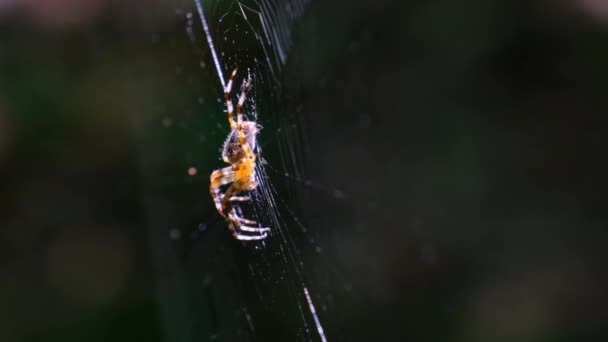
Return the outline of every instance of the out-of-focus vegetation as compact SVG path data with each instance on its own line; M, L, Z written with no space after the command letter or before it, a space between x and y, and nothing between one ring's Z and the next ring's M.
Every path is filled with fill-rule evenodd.
M294 235L305 263L305 272L329 340L544 341L605 340L606 294L605 173L602 168L606 147L608 56L608 4L601 0L530 1L311 1L305 16L294 28L294 44L280 78L282 94L260 91L266 158L281 170L275 131L279 121L302 128L309 138L297 141L298 157L316 188L270 173L279 190L294 190L280 199L297 210L310 235ZM0 341L34 341L295 340L307 335L296 304L257 295L264 282L248 273L251 258L264 261L269 275L283 271L283 257L234 243L216 216L206 189L209 171L222 165L217 152L226 131L217 79L209 67L201 71L200 62L211 63L201 34L196 44L189 42L181 9L192 10L191 2L153 1L3 0L0 7ZM210 11L210 24L217 24L223 12ZM268 251L278 251L279 238L269 241ZM252 45L251 38L244 36L238 46ZM292 298L301 289L285 287ZM189 167L197 167L197 175L187 176Z

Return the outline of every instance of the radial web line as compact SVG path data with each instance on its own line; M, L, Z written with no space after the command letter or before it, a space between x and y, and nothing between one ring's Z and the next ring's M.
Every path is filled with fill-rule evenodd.
M302 260L298 263L295 256L291 251L290 246L295 250L298 255L300 254L292 237L288 230L284 232L278 218L279 212L272 211L273 220L275 221L275 225L278 229L284 244L287 248L287 254L283 253L283 256L288 255L294 267L295 273L298 277L307 301L309 310L312 316L317 329L317 331L322 342L327 342L323 328L306 285L302 271L300 268L303 267ZM270 203L273 208L276 208L276 202L273 193L278 193L271 182L267 182L261 187L263 195ZM298 225L304 226L287 205L281 200L283 204ZM262 179L267 179L267 176L263 167L259 167L259 171L262 176ZM283 252L283 245L281 245L281 249ZM305 319L304 321L305 325L307 325ZM299 301L297 306L300 306Z
M269 205L274 209L270 211L271 219L277 228L282 241L280 248L285 264L291 263L299 280L320 338L322 342L327 342L324 331L305 282L300 265L297 261L292 249L299 255L298 248L289 231L283 229L273 192L277 193L272 183L266 182L267 176L264 169L258 164L256 168L262 176L259 180L261 193ZM243 17L257 37L260 37L247 18L243 7L258 14L260 21L268 42L274 49L275 57L279 60L278 66L285 63L287 55L285 50L291 43L289 29L286 20L287 13L283 13L272 7L271 3L265 0L255 1L261 11L252 10L238 1ZM226 86L221 66L205 15L202 0L194 0L214 63L223 91ZM288 142L287 151L292 162L295 166L296 176L300 178L293 148ZM306 331L308 331L308 325L299 300L296 301ZM301 14L305 1L299 3L295 1L296 13L295 18ZM273 77L275 76L266 47L262 42L263 49ZM284 164L286 157L281 152L281 158ZM295 214L290 210L291 215ZM294 12L289 14L294 16ZM267 25L272 26L267 29ZM301 222L296 222L301 226Z
M272 191L276 191L271 182L267 182L268 178L264 168L261 163L256 166L257 173L260 175L259 180L260 184L259 188L263 197L264 197L266 202L273 210L269 210L271 219L279 232L283 243L279 245L282 253L281 254L287 266L290 260L302 287L305 287L302 275L297 265L296 258L292 252L285 236L280 219L280 213L277 209L277 205ZM308 331L308 326L299 300L296 301L305 329ZM295 249L295 245L290 235L289 238ZM259 146L258 148L258 156L259 154Z
M320 337L322 342L327 342L324 332L323 328L317 315L316 312L315 308L310 296L307 288L303 286L303 290L307 300L309 307L310 311L312 314Z
M202 0L194 0L199 14L206 37L216 68L223 90L226 87L223 74L219 60L213 42L208 25L206 19L201 1Z

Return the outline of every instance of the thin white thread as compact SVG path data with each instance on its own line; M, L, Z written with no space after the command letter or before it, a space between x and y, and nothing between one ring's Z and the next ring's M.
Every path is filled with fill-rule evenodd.
M307 300L309 307L310 311L312 314L320 337L322 342L327 342L324 332L323 328L318 317L314 306L312 300L306 287L302 287Z
M206 37L219 78L223 89L227 88L226 87L222 70L213 42L207 22L204 14L204 10L200 0L194 0L205 32ZM309 294L308 290L304 285L303 289L309 308L314 320L317 330L322 342L327 342L323 328L317 315L315 307ZM278 50L279 56L282 63L285 63L286 55L283 51L281 43L275 33L275 45ZM264 24L263 16L260 11L260 18L265 32L270 43L273 41L269 39L268 33ZM274 201L271 194L267 192L266 196L269 196L274 207ZM275 215L274 219L275 223L278 223L278 219ZM244 11L242 15L246 18ZM286 242L284 235L282 239ZM297 275L301 277L301 273ZM240 11L243 11L242 6Z
M210 32L204 13L203 7L200 0L194 0L200 17L209 47L211 51L212 55L223 90L226 87L223 74L221 67L212 39Z

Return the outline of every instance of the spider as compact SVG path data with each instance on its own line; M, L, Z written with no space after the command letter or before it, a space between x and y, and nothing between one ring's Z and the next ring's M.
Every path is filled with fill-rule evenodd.
M216 170L210 175L210 193L217 209L221 216L225 218L233 237L239 240L260 240L266 238L269 228L252 227L258 223L239 216L232 202L244 202L251 199L245 196L234 196L241 192L254 190L258 186L255 169L256 165L256 156L253 151L256 146L256 136L259 131L259 127L255 121L244 121L242 117L242 110L246 95L251 86L251 80L249 76L243 88L237 104L237 121L234 120L233 106L230 93L232 84L238 69L234 69L225 88L225 97L228 114L228 119L231 131L228 135L222 150L222 160L232 166ZM223 195L220 190L220 186L232 183ZM247 235L242 232L257 233L257 235Z

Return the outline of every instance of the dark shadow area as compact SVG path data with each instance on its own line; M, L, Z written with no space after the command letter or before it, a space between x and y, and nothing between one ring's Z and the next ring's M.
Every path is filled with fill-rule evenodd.
M219 151L229 131L221 85L194 2L157 0L146 3L97 0L84 4L73 0L0 3L0 333L1 341L321 341L318 327L304 291L309 292L327 341L606 341L607 236L605 167L608 61L608 6L601 1L343 1L208 1L203 3L224 76L238 66L233 100L248 74L254 83L245 105L246 119L260 123L258 161L261 184L238 209L273 232L262 242L234 241L209 196L209 174L225 165Z

